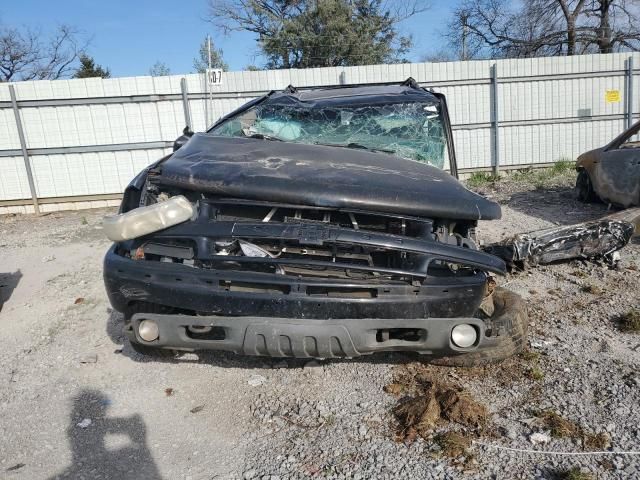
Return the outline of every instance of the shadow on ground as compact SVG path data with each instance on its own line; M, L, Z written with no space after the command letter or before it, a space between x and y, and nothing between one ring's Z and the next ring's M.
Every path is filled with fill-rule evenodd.
M515 192L499 203L507 205L512 209L543 220L559 225L569 225L590 220L595 220L615 211L609 211L606 204L600 203L584 203L577 200L572 187L559 186L540 189Z
M65 471L54 476L49 480L86 478L97 479L160 479L161 477L146 443L146 426L138 414L127 417L107 417L110 401L108 397L98 390L84 390L74 398L67 431L67 436L72 454L71 464Z
M0 273L0 312L2 309L2 307L6 301L8 301L23 275L20 270L14 272Z

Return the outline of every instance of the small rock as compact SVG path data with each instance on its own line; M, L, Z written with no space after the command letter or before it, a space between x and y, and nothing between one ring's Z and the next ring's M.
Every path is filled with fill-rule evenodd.
M89 427L91 425L92 421L91 419L87 418L86 418L77 424L77 426L83 429L85 429Z
M243 477L244 480L251 480L255 478L257 474L257 473L255 469L251 469L244 472Z
M97 355L95 354L89 354L81 357L79 361L80 361L80 363L86 364L97 363Z
M55 260L56 257L54 255L50 255L42 258L42 263L46 263Z
M263 385L267 380L265 376L259 375L253 375L247 382L250 386L255 387Z
M551 439L549 435L542 433L537 432L530 435L529 440L530 440L532 444L544 444L548 443Z

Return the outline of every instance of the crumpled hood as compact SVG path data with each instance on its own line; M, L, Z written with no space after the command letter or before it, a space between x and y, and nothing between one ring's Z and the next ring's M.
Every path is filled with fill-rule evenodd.
M159 183L223 196L281 203L364 210L436 218L471 220L500 218L501 212L499 205L466 189L451 175L430 165L387 154L347 148L300 144L258 139L214 136L209 134L195 134L189 142L158 166L160 174L153 180Z

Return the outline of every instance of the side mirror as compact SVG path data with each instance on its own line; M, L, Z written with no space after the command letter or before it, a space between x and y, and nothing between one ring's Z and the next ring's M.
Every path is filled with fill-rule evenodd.
M174 153L176 151L188 142L191 137L192 137L194 133L190 128L188 125L183 129L183 134L175 140L173 145L173 149Z

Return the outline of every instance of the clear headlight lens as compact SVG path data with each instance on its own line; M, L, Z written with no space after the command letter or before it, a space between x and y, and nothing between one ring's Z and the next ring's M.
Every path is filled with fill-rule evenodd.
M140 207L122 214L105 216L103 220L103 226L106 236L114 242L118 242L135 238L173 226L188 220L194 216L196 207L183 196L176 196L165 201L144 207Z

